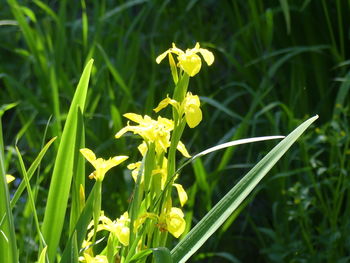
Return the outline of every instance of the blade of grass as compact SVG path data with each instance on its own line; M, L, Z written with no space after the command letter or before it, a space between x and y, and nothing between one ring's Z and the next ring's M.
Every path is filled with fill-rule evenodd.
M27 171L27 175L29 180L30 181L35 172L39 165L46 152L51 145L56 139L58 137L54 137L45 145ZM11 202L10 204L12 210L20 197L22 193L25 188L25 181L22 181L16 191L12 199L11 198Z
M171 252L174 262L184 262L196 252L211 235L215 232L246 198L249 194L290 147L319 116L314 116L300 125L276 146L235 185L215 206L190 232L184 239L179 242Z
M24 179L25 185L27 189L30 207L32 211L34 218L35 225L37 229L36 229L38 233L39 237L39 240L41 247L46 247L45 241L41 232L38 218L35 206L35 200L32 189L31 188L27 172L21 155L19 150L17 146L15 146L16 151L20 165L21 171Z
M48 198L42 229L43 234L48 247L48 257L50 262L54 262L55 257L62 231L67 205L73 173L74 157L76 149L75 148L76 144L75 144L77 133L78 111L79 107L83 113L84 109L86 96L93 60L92 58L85 67L77 87L67 118L58 150L49 191Z
M39 258L38 263L45 263L46 252L47 250L47 246L45 246L43 250L41 252Z
M82 205L85 205L81 203L81 198L80 194L81 188L85 190L85 161L83 157L78 150L77 152L76 150L74 158L75 161L73 170L75 175L73 179L72 188L71 200L72 204L70 215L70 229L69 234L71 235L78 219L83 209ZM76 149L81 149L85 147L85 131L82 112L79 109L78 115L77 132Z
M0 253L2 262L14 263L18 262L17 246L14 226L13 217L10 206L10 199L9 192L6 179L4 161L4 150L2 128L2 122L1 118L4 111L1 111L0 114L0 216L1 220L0 225Z
M281 7L282 9L286 24L287 33L289 36L291 29L291 23L290 14L289 5L287 0L279 0L280 2Z

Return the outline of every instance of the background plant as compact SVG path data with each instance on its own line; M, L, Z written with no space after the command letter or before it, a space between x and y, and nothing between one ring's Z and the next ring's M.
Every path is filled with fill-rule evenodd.
M25 163L30 164L38 154L45 139L60 134L74 91L87 58L94 57L96 66L92 70L91 87L87 95L86 140L99 156L109 156L117 148L127 154L134 145L125 144L125 140L115 141L110 135L122 127L121 113L136 111L142 113L149 112L156 103L170 91L169 79L155 68L154 58L174 41L182 46L193 46L196 40L215 53L217 63L207 72L205 68L194 82L194 88L204 102L203 117L210 116L210 122L193 134L184 134L184 139L194 153L223 141L266 134L285 134L298 124L305 114L319 113L321 126L318 140L306 137L277 166L274 171L278 176L265 182L254 200L240 216L234 215L197 255L199 261L210 258L215 262L217 256L233 261L237 260L247 261L251 258L269 262L273 259L292 259L298 262L314 255L327 258L325 251L332 250L330 261L345 257L347 250L346 204L347 176L340 175L348 170L348 136L345 129L349 114L348 101L348 40L347 33L349 3L342 1L247 1L207 1L171 2L169 1L130 1L126 2L102 1L89 2L63 1L55 3L39 1L6 1L0 10L1 58L1 105L16 102L20 103L3 115L6 172L19 176L20 167L14 154L15 133ZM181 182L190 190L187 219L196 223L230 188L233 181L256 161L256 152L262 152L272 144L266 143L218 153L193 163L195 177L188 167ZM108 196L105 206L114 214L127 209L121 200L126 200L132 183L124 176L115 185L113 177L107 177L103 195ZM18 234L26 237L20 247L24 258L31 258L36 249L30 221L16 214L24 210L26 217L31 217L27 197L17 203L15 215ZM54 152L49 149L36 179L46 185L53 165L51 161ZM321 213L324 219L320 228L313 228L311 232L303 232L306 223L312 225ZM41 186L38 190L37 208L43 207L44 200L39 196L47 196L46 188ZM343 244L343 249L321 241L335 233L334 244ZM340 205L340 209L336 217L328 212ZM297 204L288 205L300 196L303 201ZM45 128L52 112L53 116L46 134ZM156 85L165 87L161 95L156 89ZM43 218L43 212L38 209L38 217ZM288 213L300 214L288 218ZM321 197L327 205L317 201ZM332 231L325 231L332 224ZM340 109L342 114L333 114ZM204 127L207 133L200 132Z

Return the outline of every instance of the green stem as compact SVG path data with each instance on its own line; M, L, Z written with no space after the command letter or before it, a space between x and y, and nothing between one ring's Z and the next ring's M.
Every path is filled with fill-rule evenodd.
M92 241L94 243L96 239L97 229L98 224L100 215L101 208L101 204L102 186L102 181L98 180L96 180L96 193L93 206L93 213L94 229L94 233Z

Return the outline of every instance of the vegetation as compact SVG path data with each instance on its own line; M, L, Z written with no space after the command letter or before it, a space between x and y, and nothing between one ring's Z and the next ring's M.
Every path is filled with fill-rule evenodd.
M85 166L84 158L77 149L90 148L99 158L126 154L131 162L139 161L138 140L125 135L117 140L112 136L128 124L122 114L133 112L142 115L150 115L164 97L173 97L175 84L167 63L157 64L156 57L175 43L182 49L191 48L197 43L214 54L216 60L209 68L203 63L200 73L190 78L190 91L200 99L203 119L195 129L185 129L181 139L192 156L212 146L235 140L271 135L287 135L298 126L306 128L315 119L308 119L318 113L320 117L274 167L259 185L191 258L192 262L348 262L350 253L349 160L349 88L350 84L348 34L350 3L343 0L249 1L163 1L157 0L103 1L29 1L7 0L0 8L0 112L2 127L0 150L1 175L10 174L17 178L7 186L2 182L0 211L12 211L13 217L2 231L8 230L17 247L7 250L14 255L19 254L19 262L36 262L46 242L56 242L60 250L47 253L60 255L73 254L80 250L74 244L81 244L94 210L93 197L99 194L94 180L84 179L93 171L91 166ZM183 209L186 226L179 245L192 241L187 234L236 184L249 171L278 143L274 140L227 148L198 158L183 168L178 180L187 192L188 200ZM134 182L126 165L122 163L104 178L101 193L102 207L109 218L118 218L129 208ZM182 253L177 240L169 238L165 244L176 256ZM85 204L80 202L80 185L84 186ZM155 257L169 254L161 249L153 253ZM177 154L178 166L187 160ZM59 197L59 208L53 200ZM75 229L77 221L81 229Z

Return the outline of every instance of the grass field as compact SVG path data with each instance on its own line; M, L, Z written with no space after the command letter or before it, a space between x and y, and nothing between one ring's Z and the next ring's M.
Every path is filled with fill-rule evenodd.
M181 49L192 48L197 43L214 54L216 60L209 68L204 62L200 73L191 79L190 88L193 93L200 96L203 121L194 129L186 129L181 139L192 155L218 144L233 140L270 135L287 135L305 120L317 114L319 118L274 167L266 177L225 222L191 258L188 262L348 262L350 253L350 196L349 191L350 153L349 142L350 116L349 1L304 0L170 1L150 0L102 1L29 1L7 0L0 4L0 102L3 144L1 156L1 173L14 175L17 179L9 185L9 198L19 198L10 204L14 223L13 231L20 262L35 262L44 244L38 230L50 231L55 209L65 210L62 236L58 237L60 255L78 217L79 205L79 184L85 185L86 193L93 192L94 182L84 178L93 171L81 161L72 163L77 153L60 150L60 142L65 136L63 129L70 118L76 120L76 141L66 141L93 149L97 156L105 157L126 154L134 163L140 154L134 150L140 142L127 135L117 140L113 136L128 123L123 113L134 112L156 116L152 111L164 97L173 95L174 85L167 62L156 64L156 57L170 47L173 42ZM278 143L273 140L224 149L198 159L183 169L178 180L186 189L189 199L184 208L187 232L203 218L226 193L260 160ZM128 209L134 183L125 165L120 165L105 178L101 197L105 213L115 219ZM62 182L62 190L72 185L72 192L67 194L68 206L47 208L50 184L55 173L59 184L62 171L53 169L59 161L69 172L80 171L75 179ZM92 66L83 80L90 80L88 90L75 93L86 64ZM58 136L37 164L36 158L49 140ZM69 114L70 105L80 105L80 112ZM170 250L179 241L170 239L167 244ZM22 181L23 193L14 195ZM45 215L49 208L53 212L51 220ZM25 180L25 174L34 176L30 182ZM5 204L1 204L0 211L8 211ZM178 160L181 164L185 159L178 155ZM28 168L35 163L37 170ZM62 151L61 161L56 154Z

